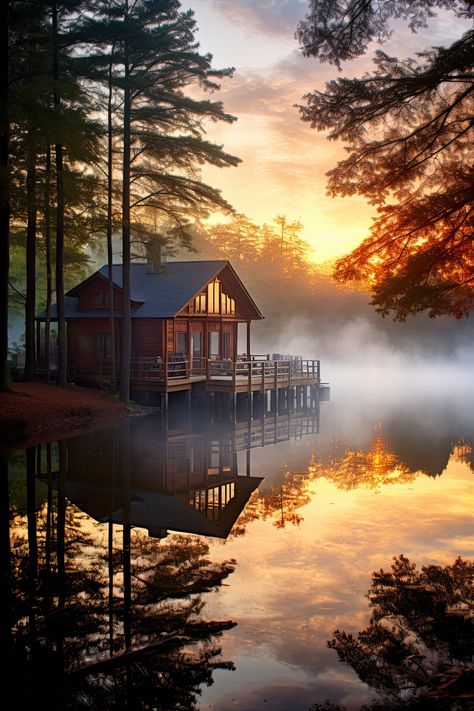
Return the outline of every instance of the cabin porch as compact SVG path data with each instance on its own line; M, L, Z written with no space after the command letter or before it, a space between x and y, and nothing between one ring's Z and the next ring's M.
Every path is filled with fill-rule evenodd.
M256 391L301 385L320 385L320 361L315 359L292 358L288 360L273 358L269 355L241 356L236 360L215 358L210 359L198 358L186 359L180 354L172 354L166 363L159 357L131 357L131 382L134 387L167 392L190 389L195 383L204 383L207 390L213 391L238 392ZM110 359L79 360L72 365L77 380L96 379L98 383L108 381L112 376L112 363ZM116 373L120 373L120 362L116 362Z

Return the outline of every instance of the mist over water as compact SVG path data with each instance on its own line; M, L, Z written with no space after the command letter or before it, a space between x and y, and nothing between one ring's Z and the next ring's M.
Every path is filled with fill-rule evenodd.
M421 328L420 338L416 338L416 329L410 341L398 339L365 317L359 316L349 322L319 329L311 319L301 318L293 320L277 333L267 334L258 345L262 352L278 352L320 359L322 380L331 386L331 402L325 406L321 424L321 433L337 430L340 436L349 436L352 440L366 437L378 423L387 426L395 420L403 421L422 436L433 438L447 433L463 435L469 429L474 432L474 339L470 338L465 323L460 324L458 332L450 326L450 332L444 334L444 324L440 327L438 339L433 347L433 339L424 338ZM404 325L413 332L413 324L395 324L403 334Z

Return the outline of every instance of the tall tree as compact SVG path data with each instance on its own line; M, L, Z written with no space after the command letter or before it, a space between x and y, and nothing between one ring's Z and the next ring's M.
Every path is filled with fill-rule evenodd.
M168 218L180 229L185 230L190 212L204 214L217 207L227 211L230 207L217 190L200 181L199 166L206 163L221 167L238 164L239 160L204 138L207 121L234 121L233 117L225 113L221 103L189 96L184 93L186 88L196 84L204 90L213 91L219 88L218 80L231 74L229 69L218 71L211 68L211 55L200 55L194 38L196 27L192 12L182 12L179 0L139 0L131 5L125 0L114 6L101 30L104 41L114 46L114 83L122 93L122 225L123 303L120 390L123 399L129 399L131 353L130 270L132 227L132 213L138 221L141 212L151 209Z
M329 194L362 194L379 208L368 238L351 253L338 261L334 274L338 280L362 279L371 285L374 307L382 315L390 314L402 321L410 314L427 309L432 317L446 313L460 319L474 307L474 259L472 250L474 177L472 162L474 127L474 35L472 27L449 46L430 48L418 54L416 58L399 59L379 50L375 53L375 69L360 78L341 78L327 82L325 91L316 91L306 96L306 105L301 107L302 118L319 130L329 130L330 139L345 141L349 156L329 172ZM304 54L336 65L364 54L371 40L385 42L391 34L389 24L392 17L404 18L413 31L426 25L436 9L450 10L458 22L474 19L474 5L468 0L439 0L383 3L377 0L346 0L336 3L325 0L311 0L309 13L297 30Z
M10 130L9 105L9 2L2 2L0 8L0 393L8 390L7 373L8 341L8 292L9 270L9 237L10 215L9 178L9 140Z
M62 388L67 386L67 353L64 284L64 215L65 205L64 196L63 147L62 142L57 132L55 144L56 196L56 237L55 272L56 294L58 326L58 383ZM53 47L52 64L53 86L53 100L55 112L56 127L59 123L60 119L61 99L58 86L60 77L59 48L58 3L53 0L52 5L52 43Z

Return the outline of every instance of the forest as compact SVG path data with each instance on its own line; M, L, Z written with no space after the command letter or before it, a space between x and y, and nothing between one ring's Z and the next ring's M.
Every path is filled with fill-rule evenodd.
M376 51L374 72L358 79L331 79L324 90L307 94L299 108L302 120L331 138L345 142L349 156L329 171L329 195L362 195L378 209L369 238L334 265L335 284L330 275L333 265L318 265L312 246L302 238L303 225L297 215L285 215L276 207L274 219L263 225L236 211L219 189L203 182L202 167L236 168L241 160L206 136L212 124L232 124L236 120L215 97L223 81L233 76L233 68L214 69L210 54L200 53L195 16L177 0L25 1L10 1L2 6L1 148L0 153L1 243L0 390L8 389L6 364L12 349L25 348L25 380L36 377L34 313L46 308L45 363L49 373L50 341L58 341L58 384L67 383L67 350L63 296L72 285L103 263L123 262L125 295L130 292L129 267L132 260L224 258L231 260L267 318L257 341L266 347L269 334L290 330L293 319L303 319L310 331L326 337L358 318L368 321L394 345L409 343L415 332L427 349L445 348L455 330L458 343L471 336L470 325L452 326L447 316L467 317L472 305L472 169L467 158L472 128L472 30L446 49L427 50L416 60L403 61ZM404 16L412 30L425 25L431 8L381 10L378 3L363 8L352 2L339 27L339 11L326 3L309 2L309 13L295 31L304 55L338 66L364 53L370 40L384 41L392 14ZM131 340L130 315L125 297L121 351L121 396L128 397ZM368 302L382 315L409 322L402 328L374 316ZM469 2L453 8L457 17L470 18ZM57 325L50 322L51 303L57 302ZM425 315L442 317L435 325L429 323Z

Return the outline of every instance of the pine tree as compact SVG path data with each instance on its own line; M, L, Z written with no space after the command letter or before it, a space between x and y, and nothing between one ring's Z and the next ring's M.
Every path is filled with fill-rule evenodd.
M338 78L327 83L325 91L316 91L306 96L307 103L301 109L303 119L319 130L329 130L329 138L345 141L348 156L329 172L329 193L345 195L362 194L379 208L369 236L350 254L337 262L335 275L339 280L363 279L370 285L376 310L383 315L390 314L402 321L409 315L426 309L430 316L451 315L457 318L467 315L474 306L474 262L472 254L474 174L472 163L474 132L474 33L471 27L449 46L428 48L414 58L398 59L380 49L375 52L374 71L357 78ZM423 27L436 9L450 10L457 18L474 20L474 5L468 0L438 0L382 3L377 0L347 0L335 3L328 0L311 0L309 13L297 30L305 54L336 65L364 54L371 40L385 42L390 35L390 20L395 17L405 19L412 30Z
M190 214L206 214L217 207L228 211L230 207L217 190L203 183L199 175L199 166L206 163L221 167L238 164L239 160L205 139L206 123L216 121L232 122L234 118L224 112L221 103L203 99L195 99L183 92L194 84L208 91L218 90L218 80L231 75L231 70L212 71L210 55L201 55L194 39L196 27L192 12L181 12L179 0L139 0L132 5L123 0L111 6L107 3L101 7L102 22L97 26L98 15L90 21L90 31L84 26L83 35L93 37L97 45L101 40L105 55L110 54L113 45L114 83L122 96L121 132L122 140L122 169L121 202L122 222L123 306L120 391L123 399L128 399L130 387L131 341L130 286L131 247L133 223L143 223L143 214L152 210L165 217L184 235Z

